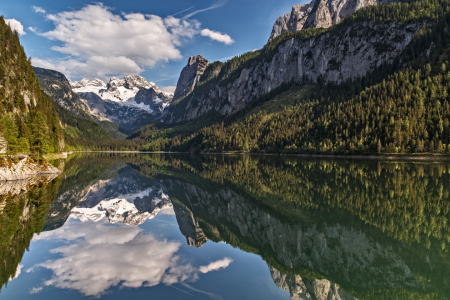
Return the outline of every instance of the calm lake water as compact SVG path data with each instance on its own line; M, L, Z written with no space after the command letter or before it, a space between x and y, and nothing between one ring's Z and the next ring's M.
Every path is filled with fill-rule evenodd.
M64 169L64 174L56 178L43 178L29 182L0 183L0 299L271 299L450 299L450 167L450 163L373 161L337 159L317 159L247 156L195 156L148 154L79 154L54 164Z

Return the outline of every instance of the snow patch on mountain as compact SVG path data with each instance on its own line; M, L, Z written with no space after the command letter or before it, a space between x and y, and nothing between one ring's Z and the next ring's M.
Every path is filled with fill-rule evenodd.
M173 94L162 92L156 84L152 82L149 82L144 78L138 75L134 75L130 76L126 76L122 80L115 77L111 78L107 84L98 78L91 81L87 79L83 79L77 82L71 82L72 87L74 92L81 93L93 93L99 96L103 100L108 100L127 106L133 106L141 109L149 113L154 111L151 106L144 103L137 103L135 100L136 95L140 90L147 89L145 90L153 89L157 95L152 100L154 104L161 104L161 108L163 109L169 105L173 97Z
M173 98L173 94L162 92L156 84L148 81L144 78L138 75L131 75L121 79L114 77L106 83L99 79L90 80L86 79L75 82L70 82L73 91L80 95L84 104L88 106L92 115L93 115L99 120L107 120L119 125L123 128L127 128L133 125L143 114L151 114L156 120L160 117L165 109L169 106Z

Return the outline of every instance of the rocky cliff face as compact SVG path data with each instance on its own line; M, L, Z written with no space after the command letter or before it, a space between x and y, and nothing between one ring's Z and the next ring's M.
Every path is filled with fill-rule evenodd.
M298 299L305 300L312 300L318 299L323 300L355 300L355 298L343 290L336 284L324 279L302 279L301 276L293 274L285 274L270 266L269 267L270 272L274 282L279 288L289 292L291 296L291 299L298 300Z
M36 75L39 80L40 85L47 95L53 99L54 101L71 114L77 117L86 118L91 114L89 107L82 101L79 95L72 91L72 87L69 81L65 76L65 75L59 72L51 70L36 67L32 67Z
M388 3L396 1L384 0L313 0L310 4L294 5L291 12L280 17L276 21L273 27L269 40L270 41L276 37L286 32L293 32L308 28L327 28L340 22L340 20L362 8L372 5L376 5L382 3Z
M255 59L244 67L237 70L226 79L220 81L197 93L195 87L193 93L182 100L183 105L179 104L171 106L163 120L172 123L193 119L213 110L217 111L223 115L229 115L243 109L252 100L268 93L285 83L293 82L300 82L304 76L314 81L321 75L327 81L341 82L346 80L364 76L370 71L384 63L391 63L407 46L421 27L420 23L377 23L365 21L354 23L348 26L342 26L309 39L290 39L280 45L271 59Z
M180 98L184 93L188 94L190 89L194 87L197 83L204 72L209 63L201 54L197 56L191 56L188 61L188 63L183 69L180 75L174 95L174 100Z

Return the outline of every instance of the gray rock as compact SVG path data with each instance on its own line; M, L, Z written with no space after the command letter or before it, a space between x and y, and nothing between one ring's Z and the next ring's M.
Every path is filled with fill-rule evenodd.
M396 2L389 0L319 0L313 0L310 4L294 5L291 12L280 17L276 21L274 25L270 36L269 41L286 32L294 32L302 29L311 28L327 28L340 22L344 18L362 8L383 3Z
M5 158L2 159L6 162L0 168L0 181L8 181L23 180L27 179L41 175L52 174L58 174L62 172L46 162L35 162L27 156L23 156L25 157L21 159L16 163L11 163L7 162Z
M188 61L188 63L183 69L179 78L173 99L175 100L181 97L185 93L186 89L194 87L204 72L209 63L201 54L197 56L191 56Z
M142 103L150 107L154 112L155 117L158 117L158 112L162 112L170 103L173 99L167 95L159 90L156 90L153 88L144 89L140 89L136 95L135 100L138 104Z
M148 115L151 114L147 111L134 106L126 106L110 100L105 100L101 98L96 94L92 92L87 92L85 93L79 93L86 105L90 108L91 114L101 121L109 121L113 123L118 124L121 128L128 129L133 128L133 124L142 116L146 114Z
M291 39L284 42L279 46L272 58L268 59L262 58L256 59L251 63L247 63L245 68L235 71L240 73L228 75L234 80L223 80L208 88L206 92L194 93L182 100L187 102L182 112L169 108L163 120L169 123L175 123L196 118L212 110L217 111L223 115L230 115L246 107L252 100L268 93L284 84L292 82L301 82L304 77L314 81L321 77L325 80L339 83L346 80L365 76L367 72L371 71L385 63L392 63L395 58L399 56L421 27L422 23L377 23L365 21L342 27L336 29L308 39Z

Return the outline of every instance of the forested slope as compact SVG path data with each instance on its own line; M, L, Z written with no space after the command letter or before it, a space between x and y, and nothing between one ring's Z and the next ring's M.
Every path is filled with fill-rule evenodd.
M416 2L374 6L363 9L348 17L335 27L365 20L377 23L390 22L409 22L421 20L422 27L402 53L391 63L382 64L363 77L336 83L319 78L312 82L307 79L287 85L278 92L277 96L281 99L285 90L297 92L297 99L290 99L287 106L274 112L258 110L261 105L274 97L262 97L256 99L240 112L216 124L193 133L167 138L153 134L157 138L148 142L144 149L154 150L224 152L302 153L345 154L410 153L448 153L450 140L450 111L448 90L450 86L449 58L450 48L450 10L449 1L420 1ZM266 45L263 51L272 49L284 41L318 34L331 29L308 29L293 33L285 33Z
M0 123L0 134L4 150L10 153L21 152L33 152L41 154L62 151L64 147L64 134L51 100L42 90L29 61L19 40L17 32L12 32L9 26L5 24L4 18L0 18L0 112L1 116Z

